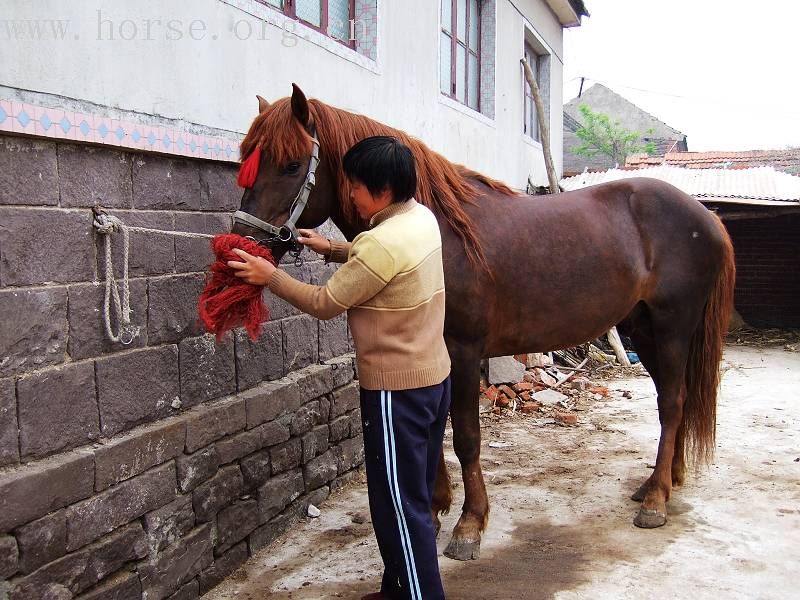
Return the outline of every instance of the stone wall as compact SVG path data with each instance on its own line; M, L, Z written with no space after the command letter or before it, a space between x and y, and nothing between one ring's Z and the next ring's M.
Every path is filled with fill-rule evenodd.
M194 598L212 587L256 550L271 542L304 513L308 504L321 502L363 462L357 385L345 317L323 323L301 314L288 304L267 294L272 318L255 344L239 330L220 345L198 328L196 304L210 257L207 241L157 234L131 233L131 304L138 335L129 347L106 340L102 317L104 265L102 239L93 232L91 206L99 202L126 223L160 229L216 233L230 229L230 212L238 207L240 191L234 184L236 165L161 156L12 136L0 138L0 598ZM305 282L323 283L336 268L313 259L299 267L286 263L283 267ZM121 241L115 238L115 255L121 256Z

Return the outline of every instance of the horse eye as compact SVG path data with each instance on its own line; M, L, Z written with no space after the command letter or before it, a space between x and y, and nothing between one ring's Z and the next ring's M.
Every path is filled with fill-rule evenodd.
M298 162L291 162L293 163L289 163L285 169L285 173L289 175L294 175L298 172L300 167L300 163Z

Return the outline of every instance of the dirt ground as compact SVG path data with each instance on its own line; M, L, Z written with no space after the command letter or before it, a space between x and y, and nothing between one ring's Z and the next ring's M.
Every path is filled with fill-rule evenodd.
M718 409L718 445L715 462L673 493L667 526L654 530L639 530L631 523L639 504L627 499L652 469L659 430L654 388L649 378L633 377L606 382L612 393L580 413L577 427L562 427L534 415L511 414L497 422L484 422L482 459L492 510L479 561L457 562L441 556L464 494L459 481L453 511L445 519L439 541L441 571L449 600L487 599L662 598L798 598L800 594L797 578L800 549L800 355L795 344L765 348L729 345L725 352L722 394ZM378 588L381 564L368 519L366 489L363 483L350 486L327 501L319 518L307 520L275 544L252 557L224 583L203 598L210 600L357 598ZM448 460L453 475L459 474L448 431ZM489 448L489 441L504 441L508 447ZM623 398L622 391L632 391L632 398Z

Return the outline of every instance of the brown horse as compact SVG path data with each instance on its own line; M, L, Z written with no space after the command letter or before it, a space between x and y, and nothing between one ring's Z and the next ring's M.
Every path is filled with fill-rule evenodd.
M657 388L661 434L654 471L632 497L642 503L634 522L641 527L657 527L666 523L666 504L673 486L684 483L687 459L709 460L714 450L716 401L722 345L730 313L735 273L731 241L720 221L693 198L666 183L646 178L628 179L549 197L522 196L499 182L451 162L399 130L305 97L296 85L291 96L270 104L259 97L259 112L241 146L245 158L258 146L262 151L256 183L243 194L241 210L277 226L286 223L308 176L312 151L318 138L320 162L308 203L295 225L312 229L330 218L349 240L367 227L355 216L340 161L349 146L369 135L395 135L411 147L417 163L419 184L416 198L436 213L442 233L446 290L445 337L452 361L453 398L451 412L455 452L461 464L466 499L445 555L462 560L478 558L481 533L487 523L489 506L480 465L479 368L481 358L560 349L594 339L616 325L629 336ZM450 479L441 457L432 510L435 525L451 505ZM273 238L270 243L276 256L282 256L293 244ZM257 228L239 223L234 231L263 238Z

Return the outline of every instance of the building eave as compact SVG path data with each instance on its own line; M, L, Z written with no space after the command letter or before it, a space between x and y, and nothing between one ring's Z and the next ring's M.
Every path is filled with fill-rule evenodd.
M567 28L580 26L581 22L581 15L584 14L588 15L582 1L577 3L577 10L573 5L569 0L546 0L548 5L559 20L561 26Z

